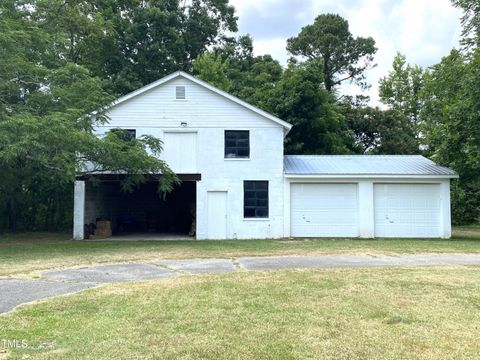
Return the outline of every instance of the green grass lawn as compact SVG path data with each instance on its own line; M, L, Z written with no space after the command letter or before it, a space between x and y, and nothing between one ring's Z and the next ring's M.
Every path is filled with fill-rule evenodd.
M86 242L70 240L70 234L58 234L38 233L10 235L6 234L0 235L0 276L35 276L42 270L106 263L137 261L147 261L155 259L201 258L216 257L228 258L243 256L343 254L368 254L373 255L407 253L436 252L480 253L480 227L455 228L453 239L447 240L404 239L378 239L372 240L350 239L311 239L275 240L217 241L138 241L134 242L90 241Z
M0 318L0 338L26 340L28 348L8 350L11 358L58 359L333 359L478 359L480 352L480 268L454 267L450 268L418 268L244 272L220 275L186 276L165 280L134 283L114 284L22 307Z

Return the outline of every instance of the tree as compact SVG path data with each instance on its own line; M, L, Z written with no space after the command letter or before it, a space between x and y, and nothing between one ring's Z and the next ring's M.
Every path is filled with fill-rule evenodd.
M194 63L194 69L197 75L202 79L236 96L249 103L267 111L274 111L269 105L271 93L282 76L283 70L280 64L269 55L254 56L252 39L249 35L241 36L237 39L230 39L222 46L213 50L212 52L200 56Z
M269 101L271 93L282 76L283 70L280 64L269 55L254 56L253 51L253 43L252 38L248 35L244 35L235 40L228 43L223 47L217 50L220 55L225 59L229 61L230 67L229 66L228 76L232 83L231 92L234 95L254 105L267 111L273 111L269 106Z
M478 85L480 81L480 49L476 48L473 52L466 54L454 50L438 64L433 66L425 84L425 105L421 112L421 116L424 123L423 130L426 136L427 152L430 157L441 164L451 167L459 173L460 178L452 188L452 210L454 223L466 223L478 221L480 212L480 89Z
M282 77L271 93L270 100L270 107L276 115L294 125L286 138L285 150L286 154L339 154L351 152L347 146L349 134L345 125L345 120L338 106L335 102L332 95L323 86L321 64L311 61L299 64L292 61L284 72Z
M226 32L237 30L234 8L228 4L228 0L194 0L187 2L180 0L77 0L70 1L57 0L29 0L25 6L32 9L32 17L41 28L56 38L55 54L89 69L93 75L104 80L108 90L117 95L125 94L177 70L191 71L193 61L209 47L222 43Z
M233 86L231 81L228 77L228 73L230 69L230 65L228 60L223 61L219 54L212 52L206 52L202 54L194 61L193 66L194 73L201 79L222 90L229 92Z
M97 170L129 173L122 185L126 191L145 181L145 174L156 174L161 173L165 176L160 183L159 191L170 191L177 178L164 162L158 159L162 143L157 139L146 136L126 144L122 139L113 133L103 138L96 137L91 131L94 124L104 120L100 113L89 116L83 115L106 104L111 99L101 88L99 79L90 77L87 70L70 64L64 67L51 71L47 70L44 86L48 88L47 95L31 93L23 110L3 117L0 121L0 199L6 206L4 210L9 220L10 230L27 225L41 228L60 224L50 224L45 217L57 216L66 219L60 213L70 212L58 203L71 204L69 197L76 172L84 167L86 163L95 165L90 171ZM35 109L28 108L33 104ZM44 88L37 92L45 92Z
M366 87L365 78L365 71L372 67L373 57L376 51L375 42L372 38L354 37L349 30L348 22L340 16L335 14L322 14L317 17L313 24L303 27L300 33L295 37L288 39L287 44L287 49L291 54L301 56L311 60L319 61L323 66L323 75L326 89L330 91L336 86L347 80Z
M452 4L456 7L462 9L464 13L461 20L463 26L462 37L462 43L468 48L474 46L478 46L480 42L480 2L477 0L451 0Z
M423 104L422 93L424 73L423 69L416 65L412 66L406 63L406 57L398 52L393 61L393 70L385 77L380 80L379 93L380 101L386 105L391 109L403 114L407 122L404 126L405 128L410 127L408 131L420 144L421 140L421 127L419 114Z
M96 169L130 173L122 185L126 191L145 180L145 174L160 173L165 175L159 186L159 191L169 191L176 182L176 177L164 162L157 158L162 145L158 139L146 137L127 143L114 133L102 138L96 137L92 131L95 124L106 121L104 114L113 98L103 88L101 79L91 75L89 70L62 57L51 56L56 53L56 41L61 34L51 35L31 20L30 9L10 4L1 4L0 9L0 65L2 69L0 75L0 169L0 227L14 230L18 227L33 229L56 228L69 225L71 220L70 214L73 184L76 172L87 163L94 164Z
M418 152L415 140L404 114L394 109L387 110L383 110L377 107L371 107L363 104L345 103L345 115L347 119L348 128L353 132L356 146L355 151L364 154L414 154Z

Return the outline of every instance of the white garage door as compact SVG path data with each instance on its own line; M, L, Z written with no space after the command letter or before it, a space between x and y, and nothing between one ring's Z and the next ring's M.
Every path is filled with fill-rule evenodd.
M291 184L291 235L295 237L355 237L359 235L358 226L358 213L357 184Z
M375 184L374 189L375 223L375 237L440 237L440 184Z

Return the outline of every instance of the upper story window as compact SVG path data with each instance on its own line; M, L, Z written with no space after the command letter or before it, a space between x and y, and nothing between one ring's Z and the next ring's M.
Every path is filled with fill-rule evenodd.
M184 86L176 86L175 89L175 98L178 100L185 100L186 98L186 87Z
M269 196L268 181L244 181L244 218L268 218L269 214Z
M239 130L225 130L225 158L249 158L250 154L249 131Z
M128 141L132 140L136 138L136 130L134 129L127 129L115 128L117 129L112 129L111 131L116 133L118 137L122 139L123 140Z

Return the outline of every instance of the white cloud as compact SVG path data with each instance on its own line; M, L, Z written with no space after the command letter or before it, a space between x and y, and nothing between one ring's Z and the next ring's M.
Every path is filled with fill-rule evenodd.
M254 41L254 51L255 55L259 55L268 54L272 55L273 58L278 60L282 59L282 64L286 64L286 53L285 49L286 43L284 38L272 38L274 39L262 40L258 40Z
M373 103L377 103L378 80L390 70L394 55L398 51L406 55L409 62L425 66L431 65L439 61L441 57L447 55L451 48L458 45L460 26L459 21L460 11L452 7L449 0L297 0L293 2L289 0L230 0L236 8L239 19L239 33L249 33L254 37L255 54L270 54L284 65L289 57L286 51L286 39L297 34L303 26L312 23L317 14L329 12L338 13L349 21L352 33L357 36L371 36L375 39L378 49L375 59L377 67L368 71L368 80L373 85L369 93ZM346 85L341 90L352 94L358 91L355 86Z

